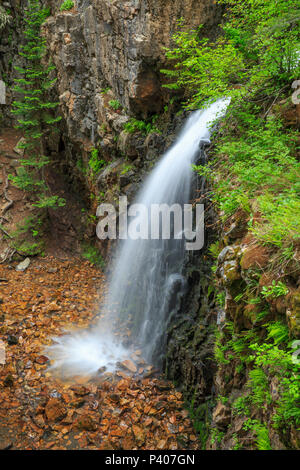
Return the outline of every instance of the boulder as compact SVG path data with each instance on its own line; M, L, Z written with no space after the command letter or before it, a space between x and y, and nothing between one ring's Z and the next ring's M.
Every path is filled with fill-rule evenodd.
M47 403L45 409L45 415L47 419L48 423L54 423L60 421L67 415L67 411L65 406L61 400L57 398L51 398Z
M17 265L16 270L16 271L20 271L22 272L26 270L29 266L31 261L29 257L25 258L22 262Z

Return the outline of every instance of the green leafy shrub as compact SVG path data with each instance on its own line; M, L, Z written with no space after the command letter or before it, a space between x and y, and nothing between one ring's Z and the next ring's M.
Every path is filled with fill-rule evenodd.
M262 407L263 404L267 402L268 404L270 401L270 397L268 379L265 372L259 368L254 368L249 371L249 375L248 386L250 388L251 392L249 396L249 399L252 404L256 406Z
M234 99L239 99L255 91L263 86L270 92L274 90L273 83L279 87L288 80L299 78L299 59L298 55L300 34L297 22L299 15L299 8L293 0L269 0L266 4L265 0L217 0L229 7L225 20L220 26L222 34L213 42L201 34L201 28L193 31L180 30L172 37L176 46L172 49L166 49L166 56L176 65L171 68L162 70L170 81L165 86L173 90L184 89L188 98L188 106L193 108L202 106L205 102L229 95Z
M277 246L282 251L294 246L300 240L300 202L299 198L300 164L296 157L296 133L290 129L284 128L278 114L270 112L275 102L289 97L292 80L300 76L299 46L300 42L300 30L296 26L299 15L299 8L293 0L271 0L267 3L263 0L218 0L229 7L220 28L222 32L214 42L204 37L201 28L193 31L179 30L174 37L174 48L166 51L167 56L172 62L172 67L163 71L168 79L167 87L173 90L184 90L187 108L199 108L221 97L231 96L231 103L222 130L217 137L210 165L193 167L198 173L211 181L213 191L212 198L225 219L242 207L250 216L249 228L261 243ZM261 218L250 225L254 211L260 211ZM254 198L257 204L253 209Z
M117 100L110 100L109 103L110 107L114 109L114 110L118 110L122 108L122 107L121 103Z
M243 424L243 429L253 431L256 435L256 441L257 449L260 450L272 450L272 449L269 436L269 432L266 426L259 421L255 419L250 419L250 418Z
M89 161L89 166L93 174L97 174L106 164L105 160L101 159L99 159L99 150L95 148L94 147L91 151L90 156L91 154Z
M71 10L74 6L74 2L71 0L65 0L60 7L60 11L62 11Z
M104 262L102 257L98 249L95 247L88 244L84 244L83 247L82 256L94 265L98 266L101 268L105 267L104 266Z
M261 293L261 294L264 298L273 297L275 298L286 295L290 292L288 288L284 283L280 281L277 284L274 279L271 286L263 286Z

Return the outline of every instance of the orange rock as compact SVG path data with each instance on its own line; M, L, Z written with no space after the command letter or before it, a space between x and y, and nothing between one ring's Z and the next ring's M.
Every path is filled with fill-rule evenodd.
M122 450L132 450L136 445L133 438L132 437L127 435L123 440L122 443Z
M129 380L123 379L118 382L117 387L120 390L126 390L129 386Z
M133 373L137 372L137 368L135 364L130 359L126 359L128 360L123 361L120 365L124 368L128 370Z
M41 355L36 358L36 362L41 365L42 365L48 362L49 359L47 359L49 358L43 355Z
M157 449L161 450L166 448L167 440L163 439L158 442L156 448L157 446Z
M132 428L133 433L137 443L139 446L143 445L145 441L145 433L143 430L143 429L136 425L133 425Z
M98 427L98 426L93 417L92 418L89 414L85 414L85 415L78 417L74 424L74 427L80 430L92 431L96 431Z
M45 414L48 421L48 422L53 423L62 420L66 415L67 414L66 409L62 401L56 398L51 398L46 405L45 410Z

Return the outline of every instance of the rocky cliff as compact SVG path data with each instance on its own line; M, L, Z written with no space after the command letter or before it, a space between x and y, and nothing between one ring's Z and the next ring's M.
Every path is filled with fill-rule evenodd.
M51 16L46 23L44 31L48 42L49 56L56 66L58 79L57 88L62 110L66 121L68 136L72 141L93 145L103 136L103 127L120 132L128 115L145 118L162 111L166 97L161 86L160 69L165 61L163 48L169 46L179 18L184 17L189 29L204 23L208 29L216 23L216 9L213 1L178 0L174 1L168 0L153 1L149 0L135 0L123 2L106 0L82 0L70 11L58 11L59 2L54 2ZM117 114L107 103L117 99L120 104Z
M63 120L57 137L48 142L49 150L58 161L64 173L89 203L90 212L94 217L97 204L102 200L114 203L120 194L134 196L141 181L157 159L173 140L185 115L174 115L177 107L170 104L170 97L163 87L160 70L165 64L164 47L170 46L177 22L182 16L189 30L203 23L205 34L214 35L221 14L212 0L77 0L75 7L67 11L60 11L61 1L53 0L45 3L51 6L51 15L45 23L43 32L47 41L47 56L44 60L55 63L57 82L51 93L57 99ZM186 260L186 273L189 288L169 326L165 367L167 375L182 389L204 444L209 434L208 448L234 448L238 445L253 449L255 437L244 425L246 420L235 411L249 391L249 366L234 355L235 341L250 332L270 318L263 316L258 324L256 319L258 312L255 303L244 304L239 297L247 288L251 292L253 276L263 276L263 270L270 260L270 252L257 245L247 232L247 214L238 213L222 227L215 214L208 210L208 230L205 249ZM10 5L12 22L2 33L0 48L0 71L8 86L8 104L12 99L11 84L18 46L22 40L22 19L20 15L23 0L11 0ZM283 315L292 331L297 334L299 327L299 287L291 265L286 276L290 294L283 298L270 300L268 308L273 322ZM295 428L290 428L285 437L275 432L270 436L273 449L298 445ZM264 414L264 422L271 423L273 408L268 405L265 409L251 409L251 420L259 420ZM206 248L219 238L215 275L211 269L214 260ZM140 124L140 129L132 124L132 131L124 130L124 125L132 123L133 118ZM225 321L234 324L234 332L225 332ZM271 392L276 395L277 385L270 375ZM92 224L90 230L91 237L96 227ZM94 156L102 164L95 166ZM216 303L217 294L224 300ZM219 352L220 360L214 358ZM217 349L214 341L218 338ZM7 107L2 111L7 115Z

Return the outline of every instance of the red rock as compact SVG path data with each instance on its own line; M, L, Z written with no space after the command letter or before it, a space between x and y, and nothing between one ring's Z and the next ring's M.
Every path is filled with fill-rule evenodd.
M48 422L53 423L62 420L66 415L67 414L66 409L62 401L56 398L51 398L46 405L45 410L45 414L48 421Z
M78 417L74 424L74 427L80 430L92 431L96 431L98 427L96 422L95 422L94 418L87 414Z
M42 365L48 362L49 360L49 358L43 355L41 355L37 357L35 361L39 364Z

